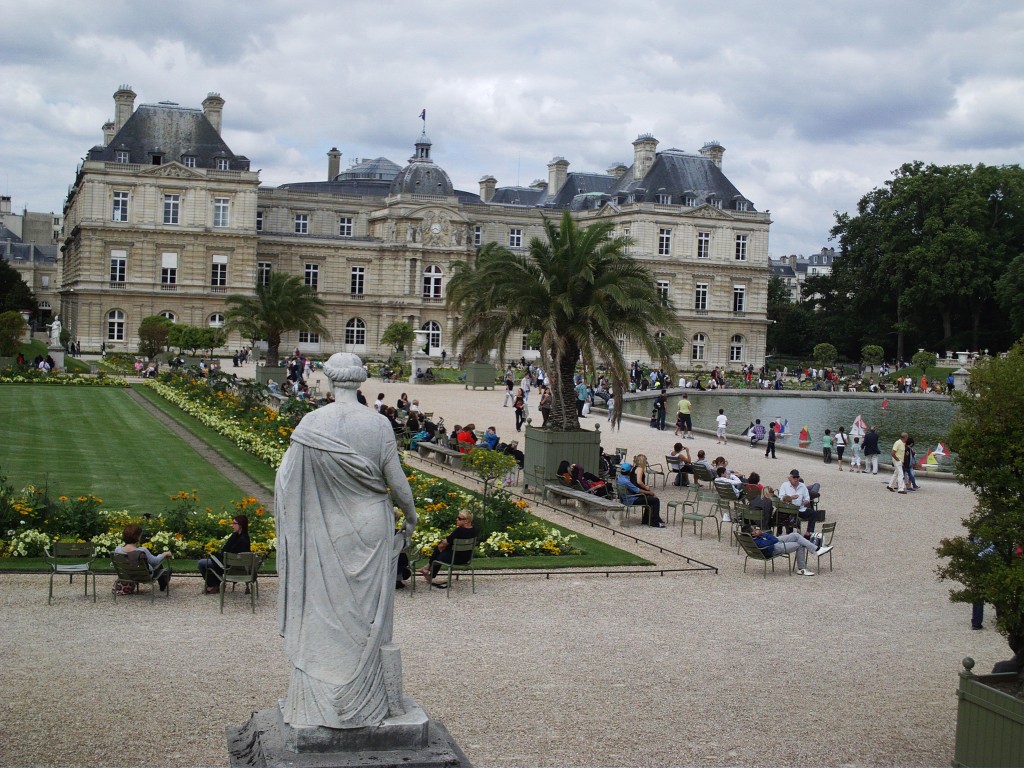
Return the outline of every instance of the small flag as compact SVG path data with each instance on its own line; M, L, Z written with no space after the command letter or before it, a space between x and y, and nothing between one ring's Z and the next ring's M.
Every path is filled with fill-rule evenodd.
M425 108L421 111L420 118L420 119L424 121L425 123L426 115L426 110Z

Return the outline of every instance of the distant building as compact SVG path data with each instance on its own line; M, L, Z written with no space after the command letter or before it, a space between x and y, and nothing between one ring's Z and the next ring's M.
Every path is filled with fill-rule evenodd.
M793 255L783 256L776 259L770 259L770 268L772 274L781 278L790 291L791 299L795 302L801 300L803 285L808 277L831 274L833 261L836 255L834 248L822 248L820 252L809 257Z
M59 306L59 275L58 262L59 248L54 228L59 232L61 218L51 213L34 213L26 210L19 214L11 213L11 198L3 195L0 199L0 257L15 268L35 295L39 308L38 315L29 319L34 330L39 330L49 323L53 313L53 308Z
M224 320L226 294L250 294L276 270L298 275L327 302L330 342L308 333L290 333L283 346L320 354L342 349L373 357L390 352L378 342L389 323L402 320L426 332L432 354L459 352L451 340L457 319L445 309L445 287L455 261L471 259L479 246L492 241L522 252L534 236L543 236L543 221L568 208L583 225L598 219L613 221L616 232L634 238L630 253L648 264L662 296L676 305L686 344L679 365L732 366L763 361L766 331L769 215L756 210L722 173L723 146L713 141L694 154L674 149L657 152L658 140L645 134L633 142L633 165L615 163L604 173L569 172L570 162L557 156L548 165L548 178L524 187L499 187L494 176L484 175L477 193L455 189L447 173L431 158L433 143L423 132L404 166L382 157L357 160L342 172L340 150L328 151L326 179L261 188L247 158L235 156L219 136L224 100L211 93L200 111L165 102L133 108L135 93L123 86L115 95L116 119L104 127L104 144L91 149L79 170L65 206L64 281L65 320L86 347L110 346L135 349L138 324L145 315L162 314L180 323L219 325ZM647 357L642 350L623 338L620 343L627 358ZM531 352L525 338L509 346L509 356ZM246 342L234 337L230 347Z

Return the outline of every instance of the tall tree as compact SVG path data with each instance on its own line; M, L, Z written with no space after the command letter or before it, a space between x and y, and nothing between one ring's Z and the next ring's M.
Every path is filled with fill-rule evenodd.
M318 296L296 276L280 272L272 272L266 284L257 286L255 296L234 294L227 298L228 310L226 317L225 330L239 330L245 337L266 340L268 347L268 360L275 364L280 359L279 350L283 334L292 331L307 331L329 339L329 335L323 323L326 313L323 299Z
M6 261L0 258L0 312L7 311L17 311L28 310L34 315L37 310L37 304L33 292L17 270Z
M521 335L524 329L541 332L541 352L553 367L553 399L549 428L558 431L579 430L573 379L580 361L593 370L597 362L605 362L621 392L627 377L627 364L619 345L620 336L641 344L654 359L659 359L658 330L678 335L673 305L661 301L652 275L640 262L624 253L631 240L612 236L614 224L604 220L580 229L567 210L558 224L545 220L545 239L533 238L525 255L491 242L482 247L473 262L456 262L448 287L447 304L462 316L454 334L470 357L485 355L496 347L503 356L510 335ZM614 418L621 416L621 398L616 398ZM661 361L672 369L671 360Z

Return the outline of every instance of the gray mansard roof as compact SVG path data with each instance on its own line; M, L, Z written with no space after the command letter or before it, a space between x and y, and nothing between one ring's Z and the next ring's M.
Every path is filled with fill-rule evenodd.
M107 146L96 146L89 151L88 160L116 162L118 151L129 151L128 163L153 164L153 155L161 155L162 162L181 161L184 156L194 156L198 168L216 168L216 160L226 158L229 162L229 170L249 170L249 159L233 154L201 109L188 108L169 102L139 105Z
M655 202L658 194L671 195L673 204L682 204L685 197L694 196L698 204L707 203L716 197L722 200L722 208L735 209L734 201L746 200L711 159L703 156L688 154L678 150L669 150L657 153L655 160L645 176L639 180L634 179L632 166L612 192L621 195L637 194L643 189L645 201Z

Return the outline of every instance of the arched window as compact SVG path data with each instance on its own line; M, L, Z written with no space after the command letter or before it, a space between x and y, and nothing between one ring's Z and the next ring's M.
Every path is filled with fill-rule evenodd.
M421 326L421 330L427 331L428 349L428 354L434 355L440 353L441 345L441 327L436 321L429 321Z
M695 361L705 361L705 350L707 342L707 337L702 333L698 333L693 336L692 343L692 348L691 359Z
M224 315L219 313L215 313L210 316L208 322L209 327L214 328L222 328L225 322Z
M345 330L345 344L348 346L365 346L366 342L366 324L359 318L352 318L346 323Z
M174 312L166 310L162 312L161 311L160 316L165 318L169 320L173 323L177 322L176 321L176 316Z
M423 298L428 299L440 300L442 296L442 291L443 273L440 267L436 265L426 267L423 273Z
M738 334L733 336L730 341L730 356L729 358L731 362L742 362L744 359L744 337Z
M124 341L125 337L125 313L117 308L107 313L107 341Z

